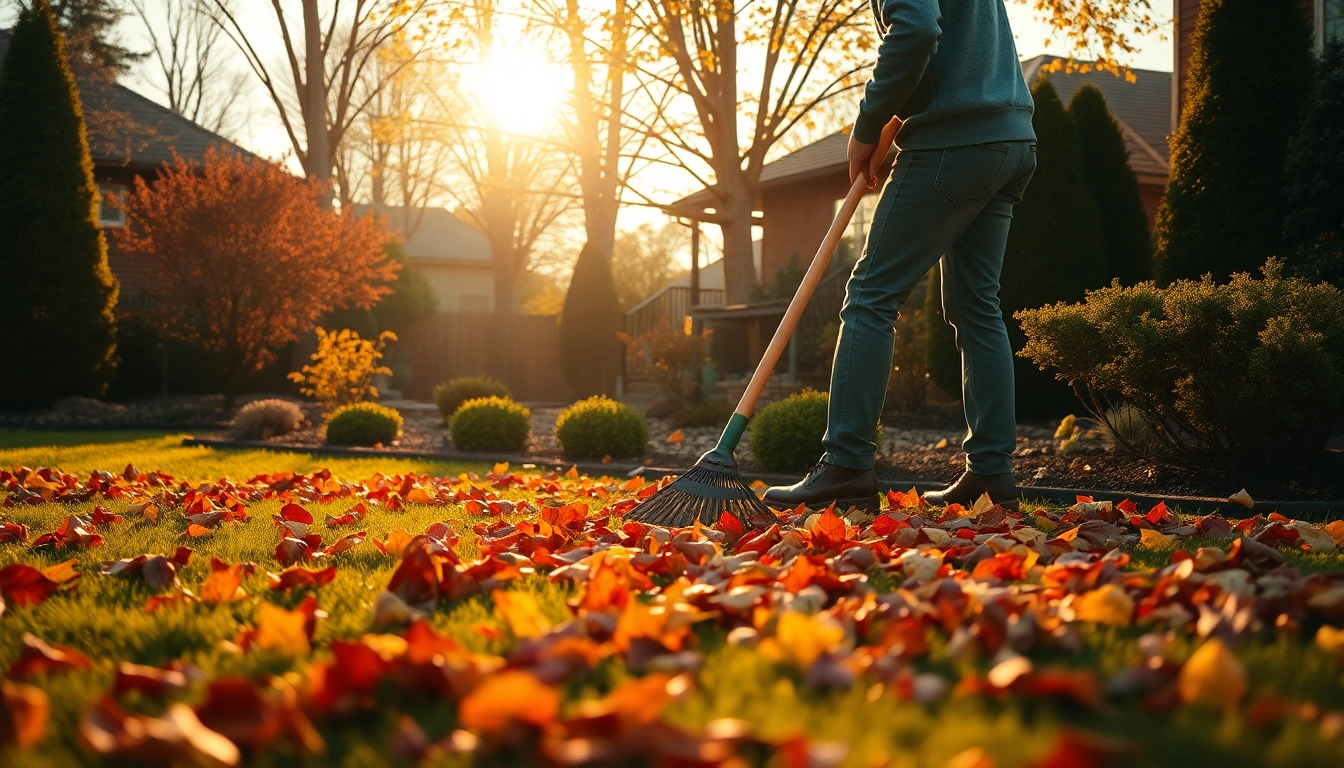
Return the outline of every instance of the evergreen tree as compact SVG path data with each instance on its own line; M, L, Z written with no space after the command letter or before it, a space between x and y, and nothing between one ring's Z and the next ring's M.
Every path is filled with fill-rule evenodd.
M1284 220L1285 254L1294 270L1313 280L1322 279L1344 288L1344 38L1328 41L1320 61L1313 90L1296 135L1290 144L1286 173L1286 214Z
M1071 99L1068 110L1076 125L1081 143L1084 179L1097 206L1103 246L1107 258L1108 276L1119 279L1123 285L1133 285L1151 277L1152 239L1135 174L1128 162L1128 154L1119 126L1109 110L1102 92L1090 84L1081 87Z
M956 346L955 331L944 317L941 294L940 267L936 264L926 278L927 284L925 298L925 321L928 325L927 330L926 363L930 378L939 389L948 395L957 398L961 398L962 368L960 354Z
M1037 167L1022 202L1016 208L1008 240L1002 276L1001 304L1014 352L1025 346L1025 337L1013 315L1016 311L1061 302L1082 301L1086 290L1101 287L1108 281L1106 256L1102 246L1098 210L1084 180L1082 150L1077 129L1048 78L1042 77L1032 88L1035 105L1033 124L1038 141ZM1015 359L1017 406L1021 415L1053 415L1074 409L1073 397L1068 387L1024 358Z
M1309 21L1301 0L1204 0L1193 36L1185 106L1173 141L1171 175L1158 217L1156 274L1162 284L1210 273L1220 280L1235 272L1253 272L1281 249L1284 212L1282 189L1287 145L1308 94L1311 66Z
M108 267L106 245L96 217L97 195L76 86L66 62L56 21L45 0L38 0L19 14L0 73L0 195L0 270L4 294L0 301L0 325L12 351L0 380L0 404L7 407L33 407L70 395L101 397L115 370L115 307L118 286Z
M380 330L389 330L399 333L414 322L434 312L438 307L438 298L421 269L409 261L402 246L394 241L384 247L388 259L400 265L396 279L391 283L392 293L384 297L372 310Z
M618 335L622 328L622 315L611 267L598 250L585 243L577 260L565 300L559 328L559 343L562 372L574 393L581 399L600 394L613 395L620 364L621 346Z

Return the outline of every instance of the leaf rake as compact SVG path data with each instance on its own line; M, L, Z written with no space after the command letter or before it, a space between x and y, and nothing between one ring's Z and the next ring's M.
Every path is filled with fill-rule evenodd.
M746 429L755 406L821 278L852 216L867 190L864 175L858 175L835 216L804 277L715 448L701 456L693 467L633 509L626 518L638 522L669 527L686 527L698 519L703 525L712 525L728 512L747 524L754 514L770 514L769 509L741 479L734 452ZM901 122L894 118L883 130L875 152L876 157L885 158Z

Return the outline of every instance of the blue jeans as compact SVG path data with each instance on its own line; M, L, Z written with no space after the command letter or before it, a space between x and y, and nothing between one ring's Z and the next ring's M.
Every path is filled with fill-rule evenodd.
M872 469L877 449L871 439L881 411L892 364L895 320L917 284L940 258L944 315L954 327L962 361L963 404L969 430L963 442L968 469L978 474L1010 473L1016 440L1013 357L999 303L1000 276L1012 214L1036 168L1035 142L1017 141L931 150L901 151L881 195L865 249L848 280L832 374L824 462L854 469Z

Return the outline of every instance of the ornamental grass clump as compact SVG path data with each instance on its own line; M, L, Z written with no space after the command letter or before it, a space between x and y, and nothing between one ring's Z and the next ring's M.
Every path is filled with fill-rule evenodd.
M391 443L400 433L403 422L401 415L394 409L369 402L347 404L333 412L328 418L326 424L326 443L334 445L368 446Z
M561 413L556 422L555 435L566 456L574 458L625 458L642 454L647 446L649 428L642 414L634 408L601 395L597 395L578 402Z
M230 430L235 437L246 439L266 439L291 433L299 429L304 420L304 415L299 406L291 402L273 398L253 401L243 406L234 417Z
M1148 281L1129 288L1118 285L1090 292L1083 303L1055 305L1017 313L1029 341L1021 354L1073 386L1108 435L1124 448L1149 457L1189 464L1281 468L1318 457L1344 412L1344 293L1332 286L1283 276L1283 263L1272 258L1262 269L1263 279L1239 272L1227 283L1181 280L1163 289ZM1142 442L1126 438L1135 419L1148 426ZM1118 413L1124 413L1129 424L1112 424Z
M830 394L813 390L809 388L769 405L754 416L749 431L750 445L754 462L770 471L789 472L806 470L816 464L824 452L822 442L826 429ZM874 442L880 445L882 426L879 421L875 429Z
M450 432L454 446L460 450L475 452L513 452L525 449L530 431L530 410L507 398L497 397L485 397L466 401L457 409L450 422Z
M496 378L488 375L478 375L457 378L438 384L433 391L433 397L446 425L450 422L457 410L467 401L480 398L495 397L508 399L512 396L507 386Z

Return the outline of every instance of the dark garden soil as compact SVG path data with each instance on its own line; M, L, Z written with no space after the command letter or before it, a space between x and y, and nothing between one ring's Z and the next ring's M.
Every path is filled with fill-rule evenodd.
M233 415L223 406L223 397L219 395L185 395L151 399L122 404L81 397L64 398L44 408L27 411L0 411L0 428L50 430L161 429L225 428Z

